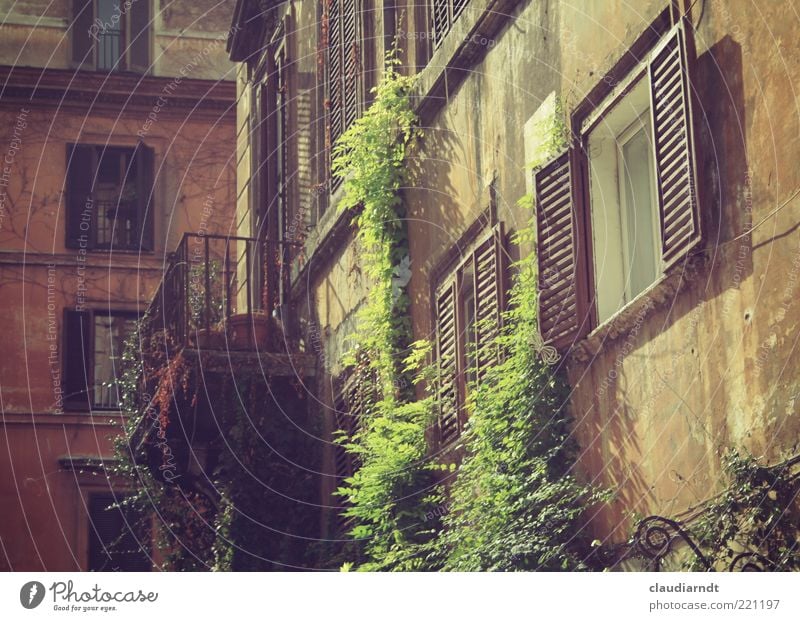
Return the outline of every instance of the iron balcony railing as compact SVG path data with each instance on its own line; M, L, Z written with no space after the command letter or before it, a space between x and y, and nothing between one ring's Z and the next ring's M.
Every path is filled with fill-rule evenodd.
M162 280L144 317L142 335L147 337L162 331L167 339L176 346L187 346L196 343L199 334L222 330L229 319L235 315L259 313L268 314L279 304L288 278L288 254L284 249L291 244L243 237L216 235L203 235L187 233L171 256Z

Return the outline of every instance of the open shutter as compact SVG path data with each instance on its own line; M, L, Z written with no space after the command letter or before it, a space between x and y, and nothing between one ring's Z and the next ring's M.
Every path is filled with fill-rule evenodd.
M127 49L128 59L128 66L131 71L142 73L148 73L150 66L150 49L151 45L150 34L150 0L136 0L131 5L129 16L129 37L130 44Z
M90 34L94 21L94 0L72 0L72 21L70 27L73 66L81 69L94 70L95 62L95 51L94 40Z
M439 407L439 440L442 446L457 437L460 431L457 390L457 337L456 314L456 283L451 281L439 293L436 300L437 353L438 369L437 396Z
M477 350L477 378L480 383L488 367L497 363L499 355L495 340L499 333L504 303L504 275L502 239L503 241L502 224L498 224L493 230L490 237L478 245L473 254L475 269L474 274L475 306L475 326Z
M579 280L579 242L577 216L574 207L572 191L572 178L569 152L565 152L546 164L535 174L534 185L538 241L537 250L539 298L539 327L544 342L558 348L567 347L580 337L587 323L581 316L581 307L578 288Z
M154 212L155 208L154 193L154 150L140 142L136 148L135 156L136 160L137 188L137 196L138 232L140 243L140 249L144 251L152 251L154 247Z
M683 20L665 38L652 55L649 65L657 183L661 228L662 258L666 269L682 258L700 241L701 233L699 210L697 201L689 71L688 40L689 30Z
M81 235L86 235L85 248L92 245L93 211L91 201L94 180L96 173L96 152L94 147L85 145L68 145L66 154L67 160L67 188L65 218L65 229L66 233L65 246L69 248L79 248ZM83 218L90 227L85 226L83 231L80 227Z
M86 311L77 311L65 309L63 326L64 334L63 340L64 346L63 361L63 379L64 401L75 406L90 408L90 401L89 397L92 386L91 369L90 362L92 357L93 349L91 342L90 313Z

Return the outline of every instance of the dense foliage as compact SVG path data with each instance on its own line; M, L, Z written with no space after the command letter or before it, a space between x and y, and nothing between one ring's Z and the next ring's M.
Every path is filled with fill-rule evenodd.
M601 499L597 493L578 483L570 469L573 457L562 385L538 355L535 307L535 263L530 259L521 262L504 328L497 344L505 353L504 359L472 393L470 424L464 435L465 457L462 463L431 463L426 429L434 422L435 398L416 399L412 385L435 381L435 369L430 365L428 344L407 345L411 339L405 291L396 284L399 267L408 262L402 202L398 193L405 176L405 157L416 136L416 120L409 98L413 80L397 74L391 61L370 108L344 135L334 150L334 170L346 180L343 208L355 210L362 266L369 280L367 300L359 316L359 327L349 364L358 370L357 355L365 355L378 386L375 403L346 447L360 462L360 467L338 492L350 502L347 514L357 520L352 536L363 541L367 560L358 567L365 570L454 569L581 569L588 549L579 528L586 504ZM455 477L454 484L434 485L436 472L438 481ZM529 242L530 230L519 240Z
M797 500L800 495L800 477L795 471L796 459L770 467L761 465L754 457L732 450L725 456L723 463L727 479L727 486L724 492L702 506L702 513L688 525L689 532L713 567L720 569L727 568L740 553L755 553L759 555L765 568L786 571L800 571L800 522ZM704 568L700 560L692 556L687 567L693 570L700 570Z
M442 531L434 546L434 560L446 569L463 571L486 570L585 570L591 544L583 528L587 506L605 500L605 495L578 481L573 470L576 445L570 435L565 384L549 364L556 361L555 352L541 345L536 320L535 254L518 262L503 329L497 343L504 354L502 361L489 370L484 380L471 392L470 417L464 434L465 454L449 493ZM517 242L527 242L531 231L525 230Z
M338 141L334 149L334 173L344 178L344 195L340 208L354 212L361 267L368 282L367 295L358 317L359 321L351 352L344 361L362 383L370 384L371 404L352 437L340 439L361 464L353 477L345 481L338 493L350 504L346 514L356 520L352 536L362 542L367 560L361 569L421 569L421 559L415 550L427 537L420 526L426 512L427 492L434 482L425 464L426 449L425 432L431 420L429 400L415 401L414 389L426 352L423 344L412 344L403 266L408 266L408 251L403 204L398 194L406 176L406 155L417 137L416 118L409 99L414 80L397 72L397 62L390 57L371 106Z

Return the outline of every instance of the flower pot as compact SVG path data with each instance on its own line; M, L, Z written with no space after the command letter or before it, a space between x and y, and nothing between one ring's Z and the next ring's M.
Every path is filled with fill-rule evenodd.
M269 332L269 317L264 313L235 314L227 319L228 344L231 349L240 350L262 350L266 348Z
M199 349L221 349L225 347L225 336L220 328L214 327L209 329L201 328L195 331L191 336L194 345Z

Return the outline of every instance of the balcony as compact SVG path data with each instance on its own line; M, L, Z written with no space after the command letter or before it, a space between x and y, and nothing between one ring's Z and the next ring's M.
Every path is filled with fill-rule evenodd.
M227 445L224 437L232 425L231 404L241 408L252 420L304 417L307 391L302 388L314 377L316 358L299 352L289 319L281 314L285 286L288 244L233 236L185 234L169 261L162 280L140 325L139 341L142 366L141 394L151 401L138 404L145 415L133 439L139 455L160 480L190 488L207 479L204 474L214 469Z
M171 255L161 283L144 317L142 329L143 340L152 341L153 337L161 337L171 350L190 348L201 350L245 351L267 353L286 352L291 328L282 321L279 302L285 290L284 250L289 244L232 236L185 234L178 247Z

